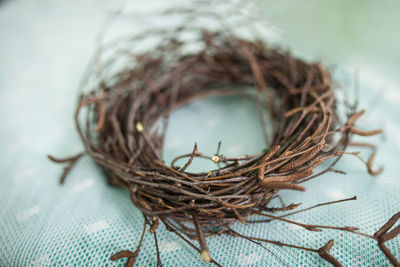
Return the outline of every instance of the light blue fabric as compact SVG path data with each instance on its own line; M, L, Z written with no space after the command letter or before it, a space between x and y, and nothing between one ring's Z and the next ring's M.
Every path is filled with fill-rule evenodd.
M123 266L125 261L111 262L108 257L121 249L135 249L142 230L143 220L141 213L132 205L127 190L108 186L104 177L89 157L84 157L72 171L64 186L60 187L58 181L63 166L52 164L45 156L49 153L59 156L69 156L83 149L75 129L72 118L76 102L76 88L94 48L95 34L111 5L105 1L6 1L0 5L0 194L0 266ZM319 203L358 195L358 200L326 207L296 215L291 218L300 222L341 226L358 226L362 232L372 234L396 212L400 210L400 119L399 115L400 92L396 86L382 83L378 77L361 71L360 108L367 108L367 113L359 122L360 128L367 129L384 128L384 135L365 139L379 146L376 165L385 167L383 174L377 177L368 176L364 164L347 155L336 167L349 174L330 173L306 184L307 192L282 192L286 204L302 202L304 207ZM175 156L192 150L193 144L197 140L200 152L214 154L218 140L223 140L222 153L232 156L256 152L264 148L256 110L252 101L235 97L214 98L194 103L174 113L170 125L166 143L165 159L168 163ZM375 243L360 236L328 230L318 233L309 232L295 226L279 222L246 226L239 224L233 226L238 232L308 247L319 248L331 238L336 243L331 251L345 266L388 266L388 262ZM211 255L224 266L281 266L281 262L269 252L243 239L220 236L207 239ZM164 266L205 266L196 252L161 225L158 232L161 255ZM266 244L268 249L290 266L328 266L318 255L299 250L283 248ZM156 266L156 255L152 237L147 232L136 266ZM343 72L337 75L351 99L352 76ZM400 259L400 239L389 241L388 246L396 257ZM197 168L210 168L209 163L197 163ZM362 157L368 156L368 150L362 150Z

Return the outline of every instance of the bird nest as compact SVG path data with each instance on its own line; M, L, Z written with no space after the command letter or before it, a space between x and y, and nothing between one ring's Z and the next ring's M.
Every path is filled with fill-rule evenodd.
M105 77L99 76L90 91L81 95L75 114L76 125L87 152L102 169L110 183L127 188L133 203L144 215L145 221L142 239L148 224L155 239L159 266L161 262L157 242L156 230L160 221L171 231L176 234L200 253L204 261L218 264L207 251L206 237L219 234L228 234L245 238L255 242L268 242L281 246L295 246L278 242L252 238L234 231L230 226L237 221L247 225L249 216L258 215L299 225L311 231L319 231L324 228L331 228L363 235L374 239L384 245L377 237L359 233L355 227L339 227L301 224L270 214L275 211L286 211L295 209L299 205L291 205L280 208L270 208L269 203L282 190L296 190L305 191L304 182L328 172L341 172L333 168L343 155L349 154L363 160L370 174L375 175L382 171L373 169L374 149L369 160L364 160L356 153L346 151L352 135L368 136L380 133L379 130L361 131L353 124L364 113L353 110L342 124L338 116L334 87L329 73L320 63L308 63L294 57L290 53L266 46L262 41L247 41L228 32L200 30L197 41L200 46L195 52L188 52L185 42L177 39L172 36L150 51L127 55L131 63L125 63L113 75ZM169 116L173 110L192 101L212 95L224 95L228 94L251 95L255 99L267 144L258 154L232 157L218 153L214 155L205 155L199 152L196 144L190 153L177 157L170 166L161 158ZM196 157L206 158L218 164L214 170L199 173L189 172L188 168ZM296 247L318 253L322 258L337 266L341 264L327 252L334 243L331 239L326 245L319 249ZM122 251L112 256L112 260L128 257L128 265L132 265L139 251L140 244L135 252ZM81 155L63 160L52 159L58 162L68 162L62 180ZM272 122L272 136L265 129L265 108ZM175 165L178 159L185 159L183 166ZM386 226L379 235L386 235L390 227ZM384 253L395 262L393 255L386 249ZM199 240L199 249L190 239ZM332 159L316 172L316 167ZM393 225L400 215L391 219ZM108 64L119 65L114 60ZM80 116L86 110L86 116Z

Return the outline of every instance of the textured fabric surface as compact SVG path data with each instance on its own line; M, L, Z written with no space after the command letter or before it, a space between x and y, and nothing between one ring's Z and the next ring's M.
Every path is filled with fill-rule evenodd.
M111 262L108 256L122 249L135 249L142 230L143 216L133 205L126 190L108 186L104 177L88 157L84 157L73 170L62 188L57 181L63 167L47 160L46 155L69 156L82 150L82 146L74 128L72 117L76 98L76 89L86 63L94 50L95 35L106 14L113 6L107 1L42 1L6 1L0 4L0 176L0 266L124 266L124 260ZM305 207L322 202L357 196L359 200L320 208L290 217L300 222L341 226L358 226L362 232L372 234L396 212L400 210L400 119L399 115L400 91L394 86L379 82L379 77L360 71L360 107L368 110L359 123L361 129L383 128L384 135L366 139L380 147L375 164L386 168L378 178L369 176L364 165L355 158L346 157L336 166L349 174L329 173L306 184L307 192L281 192L286 204L301 202ZM165 158L168 163L177 155L191 151L194 141L198 142L200 152L214 154L218 140L223 140L222 153L232 156L256 152L264 146L254 103L249 99L229 98L213 98L194 103L175 112L172 117L166 142ZM331 252L346 266L389 266L388 262L374 242L359 236L328 230L316 233L277 221L246 226L238 224L233 228L240 233L318 249L330 239L336 240ZM265 245L275 256L266 250L243 239L225 236L208 238L209 249L213 257L224 266L281 266L281 258L287 266L328 266L317 255L299 250ZM158 232L161 256L164 266L205 266L196 252L161 225ZM147 232L136 266L156 266L156 255L153 238ZM335 73L351 98L352 76L343 71ZM400 239L389 241L388 246L396 257L400 258ZM191 170L214 167L208 162L199 162ZM363 149L361 155L367 157L368 151Z

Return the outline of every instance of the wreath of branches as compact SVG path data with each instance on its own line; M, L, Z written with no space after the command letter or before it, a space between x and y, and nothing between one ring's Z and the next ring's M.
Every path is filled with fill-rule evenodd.
M338 260L328 253L334 242L330 239L322 248L314 249L244 235L233 230L230 226L236 221L248 225L253 214L300 226L310 231L320 231L325 228L350 232L376 240L380 248L394 266L400 265L384 243L399 234L400 226L388 231L400 217L400 213L395 214L374 236L358 232L356 227L309 225L289 220L284 217L310 208L277 216L270 214L276 211L288 211L296 209L299 204L273 208L269 207L270 201L277 196L280 190L305 190L303 183L328 172L342 172L333 168L344 155L355 156L365 163L368 172L373 176L383 171L372 166L376 150L374 146L351 142L351 135L369 136L379 134L380 130L364 131L356 128L355 123L364 112L352 108L345 122L341 124L337 113L334 87L329 73L320 63L308 63L294 57L290 53L266 46L261 40L249 41L238 37L228 31L211 32L204 29L197 29L199 48L196 52L185 52L187 42L175 38L178 32L194 28L182 27L155 48L147 52L128 55L131 62L111 76L100 77L90 91L80 96L75 115L76 126L87 152L102 169L111 184L128 188L133 203L143 214L145 221L139 244L135 252L127 250L114 254L110 259L128 258L126 266L132 266L138 254L148 224L154 237L158 257L158 267L162 265L158 247L156 231L160 221L171 231L200 253L203 260L221 266L212 257L207 248L206 240L209 236L227 234L246 239L261 246L263 242L314 252L335 266L341 266ZM255 98L267 146L260 153L238 157L229 157L218 152L214 155L205 155L199 152L196 143L191 153L177 157L170 166L163 161L162 152L169 116L172 111L192 101L212 95L224 95L229 94L249 95ZM216 169L203 173L192 173L187 170L197 156L219 163ZM372 151L368 160L362 159L357 152L346 152L346 148L353 145L369 147ZM49 156L53 161L67 163L61 182L82 154L62 160ZM266 130L264 109L268 109L274 133L270 136ZM335 159L317 173L315 168L331 158ZM316 205L321 206L355 199L347 199ZM179 159L187 159L183 167L176 164ZM106 66L116 63L119 58L113 58ZM190 239L198 240L200 248L195 245ZM82 118L84 109L87 115Z

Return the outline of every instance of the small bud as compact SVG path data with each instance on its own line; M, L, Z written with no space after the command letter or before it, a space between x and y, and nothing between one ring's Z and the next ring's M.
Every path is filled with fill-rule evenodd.
M203 261L207 263L211 262L211 258L208 251L206 250L202 250L201 253L201 257Z
M138 132L142 132L144 130L143 126L141 122L137 122L136 124L136 128Z
M216 156L214 156L211 158L214 163L218 163L220 159L219 157L215 155Z

